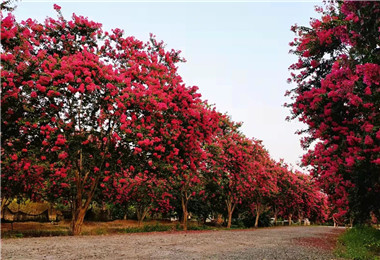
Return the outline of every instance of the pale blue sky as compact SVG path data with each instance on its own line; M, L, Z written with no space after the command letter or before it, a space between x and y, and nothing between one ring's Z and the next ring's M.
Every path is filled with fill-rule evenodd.
M294 37L289 27L294 24L308 25L311 17L319 17L314 10L314 5L320 5L320 1L296 2L279 1L275 2L162 2L155 1L149 2L70 2L66 1L44 2L20 1L15 13L17 20L32 18L42 21L48 16L57 17L53 8L53 3L59 4L66 19L70 18L73 12L103 24L103 29L122 28L126 35L132 35L141 40L147 41L150 33L156 34L158 40L163 40L169 49L180 49L187 62L180 65L179 72L186 84L198 86L203 97L216 106L219 111L229 113L234 121L244 122L242 129L246 136L261 139L274 159L284 158L286 162L295 165L300 161L300 156L304 153L300 147L299 137L293 133L303 125L296 122L286 122L285 118L290 112L281 105L288 100L284 96L285 91L291 87L285 82L289 75L288 68L297 58L289 54L289 43Z

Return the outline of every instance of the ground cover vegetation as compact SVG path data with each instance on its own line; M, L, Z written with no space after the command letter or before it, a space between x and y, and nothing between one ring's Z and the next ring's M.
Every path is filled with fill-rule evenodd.
M380 230L370 227L364 226L359 227L355 227L349 230L339 237L338 244L336 250L336 254L341 257L352 259L379 259L380 255Z

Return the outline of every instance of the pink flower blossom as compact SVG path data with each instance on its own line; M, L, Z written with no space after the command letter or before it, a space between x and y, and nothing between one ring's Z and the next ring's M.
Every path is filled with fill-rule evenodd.
M54 4L53 7L56 11L60 11L61 10L61 6L60 6L56 4Z

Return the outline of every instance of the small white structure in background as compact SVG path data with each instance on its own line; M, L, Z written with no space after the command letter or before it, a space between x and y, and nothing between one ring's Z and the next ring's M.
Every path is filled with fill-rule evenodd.
M304 220L304 224L305 226L309 226L310 224L310 222L308 218L305 218Z
M177 221L180 219L176 216L172 217L171 216L170 221Z

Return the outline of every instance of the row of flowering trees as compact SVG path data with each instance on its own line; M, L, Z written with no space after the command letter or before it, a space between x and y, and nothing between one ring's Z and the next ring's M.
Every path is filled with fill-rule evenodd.
M237 205L247 204L256 217L257 227L260 214L265 210L272 209L275 215L305 217L314 215L321 218L325 212L325 199L308 176L291 172L285 164L274 162L259 141L247 138L238 131L239 126L203 101L196 87L186 87L177 71L177 64L182 60L176 50L166 51L163 43L158 41L152 36L148 44L131 37L125 37L120 29L103 32L100 24L74 14L71 20L64 19L57 4L58 19L49 18L42 24L31 19L18 23L12 14L2 16L1 29L1 129L2 202L16 197L67 203L72 205L72 235L79 234L86 212L93 201L97 200L124 205L133 202L140 222L151 211L170 211L174 202L181 205L183 223L185 228L191 202L195 199L216 202L226 208L229 228L233 213Z

